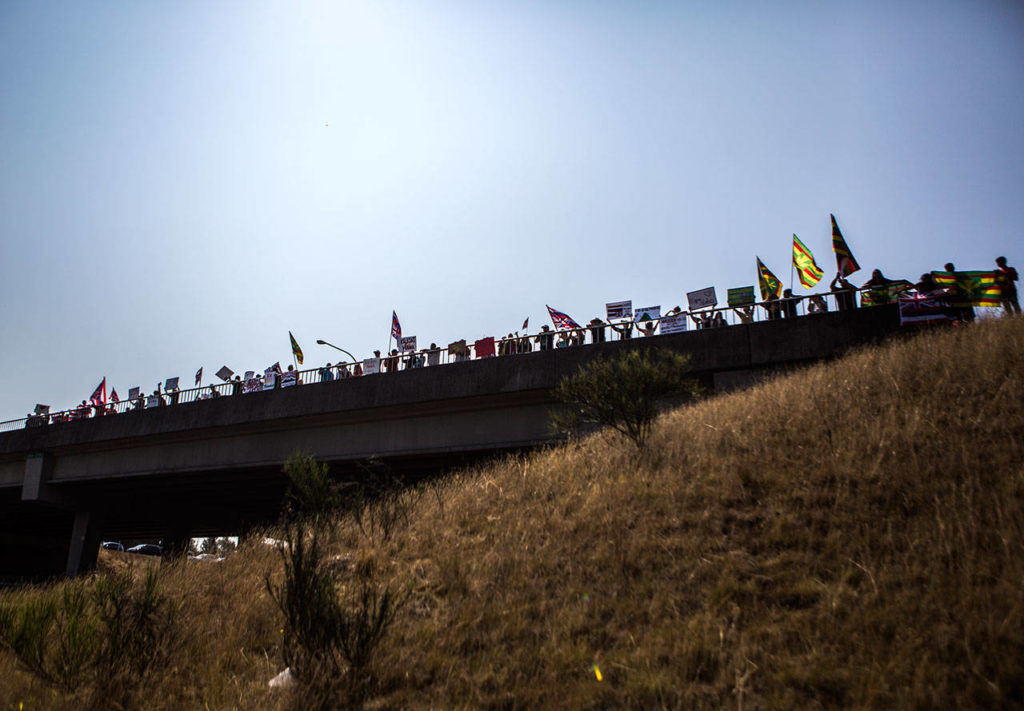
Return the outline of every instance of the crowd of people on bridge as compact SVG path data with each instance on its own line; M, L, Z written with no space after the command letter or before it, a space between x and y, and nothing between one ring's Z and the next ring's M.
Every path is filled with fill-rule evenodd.
M521 330L496 339L490 336L468 344L466 340L456 341L443 348L434 343L423 349L374 351L373 357L358 361L341 362L300 372L291 364L284 370L276 363L261 374L250 371L243 376L228 372L222 383L180 391L176 378L145 396L135 387L127 400L119 401L114 390L110 401L106 400L105 379L92 398L67 411L50 413L48 407L39 406L24 419L26 428L172 405L286 388L304 384L328 382L374 374L418 369L482 358L506 356L661 335L662 324L684 322L671 331L688 330L686 318L698 329L728 327L727 313L739 324L797 318L803 305L804 316L829 312L829 296L834 310L843 311L892 303L900 299L927 300L942 319L954 324L974 320L975 305L1000 306L1008 314L1020 314L1016 285L1019 278L1016 269L1008 265L1005 257L998 257L993 272L959 272L951 262L944 265L944 270L923 273L917 282L886 278L878 268L860 288L849 281L841 265L827 292L802 296L782 287L770 272L758 274L762 299L756 303L751 296L749 302L685 310L677 306L665 313L634 315L615 319L609 303L607 320L596 317L582 326L566 315L548 307L555 328L544 325L538 333L528 334L528 318ZM398 319L393 315L393 334ZM198 387L202 368L195 379ZM292 338L293 351L299 347Z

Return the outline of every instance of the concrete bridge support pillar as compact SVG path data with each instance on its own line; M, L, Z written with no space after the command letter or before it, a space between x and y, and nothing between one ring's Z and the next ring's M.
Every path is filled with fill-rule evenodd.
M101 537L99 516L94 512L80 511L75 513L68 553L66 575L70 577L93 570L96 564Z

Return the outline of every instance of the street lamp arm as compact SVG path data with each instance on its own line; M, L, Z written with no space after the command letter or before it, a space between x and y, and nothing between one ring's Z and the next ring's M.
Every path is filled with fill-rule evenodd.
M315 342L319 345L325 345L335 349L347 355L351 359L354 364L358 360L350 353L346 350L332 344L321 339L319 339Z

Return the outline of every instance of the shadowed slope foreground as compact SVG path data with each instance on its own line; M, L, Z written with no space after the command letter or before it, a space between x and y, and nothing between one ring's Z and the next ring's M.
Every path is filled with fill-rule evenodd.
M816 708L1019 707L1024 698L1024 320L1018 318L923 334L772 381L748 392L708 400L661 417L643 454L611 433L497 464L415 491L410 511L386 538L342 520L332 541L340 567L369 571L410 593L374 658L373 708ZM260 631L206 634L199 618L188 633L192 654L176 672L194 686L187 696L194 705L282 707L295 700L264 688L278 648L272 606L258 584L264 569L277 576L276 557L250 549L229 562L237 576L170 565L163 583L214 630L230 630L231 619L259 624ZM215 587L204 575L254 592L230 610L217 601ZM17 693L29 684L21 674L0 682L0 692ZM170 704L176 693L172 676L152 705ZM220 675L191 670L190 666L216 666ZM252 650L262 644L269 650L267 662Z

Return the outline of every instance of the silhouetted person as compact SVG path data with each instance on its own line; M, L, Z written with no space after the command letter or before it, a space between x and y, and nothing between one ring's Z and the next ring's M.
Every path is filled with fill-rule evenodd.
M783 292L783 297L781 300L781 306L784 317L788 319L795 318L797 317L797 299L793 294L791 289L785 289Z
M761 302L761 306L767 311L767 320L778 320L782 318L781 306L778 297L775 293L771 293Z
M838 311L852 310L856 309L856 287L842 276L838 273L829 286L835 299Z
M954 276L954 284L952 290L952 297L954 312L959 320L963 322L972 322L975 318L975 313L967 278L961 273L957 271L953 263L946 263L943 268Z
M1018 274L1016 269L1007 265L1007 259L1001 256L996 259L997 270L995 270L996 282L1000 290L1000 302L1004 309L1005 313L1021 313L1015 282L1019 280Z

